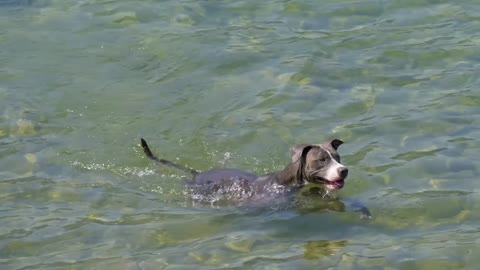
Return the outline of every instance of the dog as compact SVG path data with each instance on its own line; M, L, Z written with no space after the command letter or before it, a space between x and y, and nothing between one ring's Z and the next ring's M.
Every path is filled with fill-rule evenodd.
M141 137L141 145L147 157L155 162L173 167L193 175L192 180L187 183L189 187L194 187L202 193L212 193L220 191L227 191L240 192L240 198L270 195L275 196L293 193L309 183L319 184L324 188L327 194L331 191L343 188L345 180L348 175L348 168L342 164L337 150L344 142L336 138L321 144L302 144L294 145L290 148L291 152L291 160L283 170L263 175L257 175L253 173L231 168L223 168L213 169L201 172L183 166L164 159L159 159L153 154L145 140ZM361 212L363 218L371 218L370 211L358 202L351 200L347 200L346 203L356 211Z

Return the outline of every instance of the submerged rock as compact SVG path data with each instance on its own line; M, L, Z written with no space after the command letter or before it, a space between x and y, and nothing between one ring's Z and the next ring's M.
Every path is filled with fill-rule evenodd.
M35 134L35 131L33 122L29 120L23 119L18 119L16 123L16 134L19 135L31 135Z
M138 23L138 19L136 13L131 11L126 11L128 12L119 12L117 13L112 15L112 22L119 24L133 24Z
M191 26L195 24L195 21L189 16L185 14L178 14L176 17L175 15L174 22L177 24L185 26Z
M38 160L35 154L29 153L27 154L24 155L24 156L27 161L31 164L35 164L39 161Z
M226 242L225 245L226 247L234 251L247 253L252 251L252 249L256 241L255 239L243 239L234 241L228 242Z

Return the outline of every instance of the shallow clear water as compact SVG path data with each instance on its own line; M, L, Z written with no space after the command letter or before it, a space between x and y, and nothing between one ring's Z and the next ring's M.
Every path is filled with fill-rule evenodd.
M357 1L212 1L0 0L0 259L1 269L384 269L477 269L480 264L480 198L478 181L480 140L480 4L473 0ZM325 202L314 196L300 197L301 205L285 208L214 207L193 205L184 195L184 173L158 166L146 159L137 143L144 136L158 155L203 171L213 167L233 167L261 173L281 169L289 160L289 145L296 143L319 143L335 137L347 142L338 149L351 174L338 196L356 199L371 208L373 220L360 220L357 213L326 211Z

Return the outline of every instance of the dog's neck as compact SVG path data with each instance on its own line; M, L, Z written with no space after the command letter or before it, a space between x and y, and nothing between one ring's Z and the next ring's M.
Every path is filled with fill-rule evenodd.
M300 165L298 163L294 163L290 162L283 170L278 172L274 173L273 174L274 179L277 184L287 186L303 186L304 184L304 175L303 177L299 177L298 170L303 170L303 168L299 168Z

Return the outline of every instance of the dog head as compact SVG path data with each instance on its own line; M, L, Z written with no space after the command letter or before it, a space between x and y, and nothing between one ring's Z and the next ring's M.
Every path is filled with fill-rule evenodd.
M344 181L348 174L348 169L341 163L339 154L337 152L338 147L344 143L338 139L334 139L321 144L302 144L291 146L292 163L297 164L297 181L305 181L324 185L326 188L331 190L340 189L344 186Z

